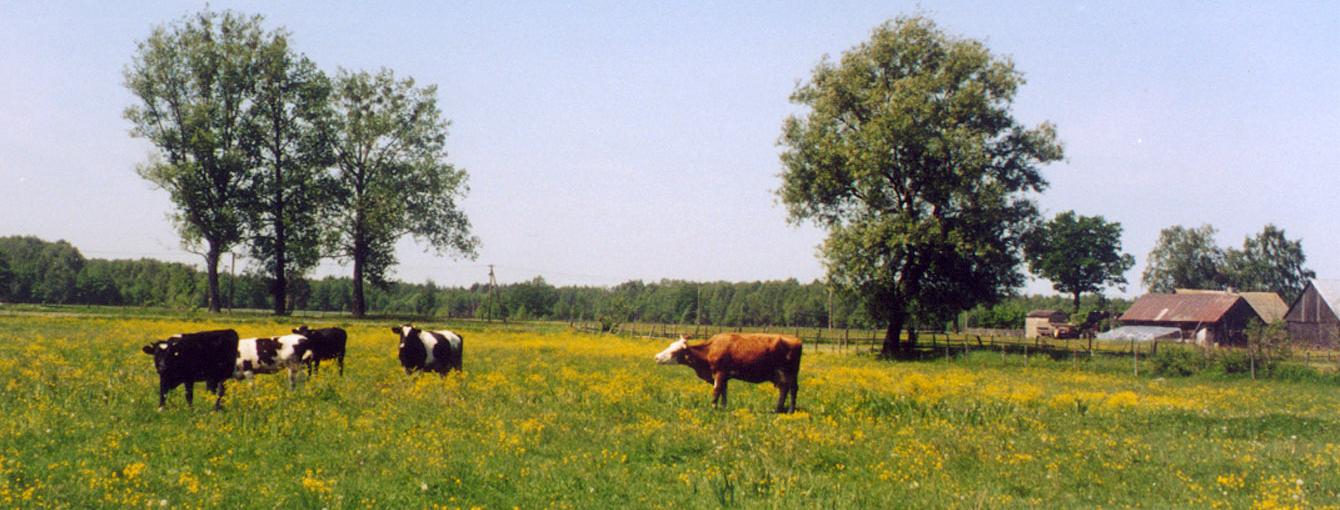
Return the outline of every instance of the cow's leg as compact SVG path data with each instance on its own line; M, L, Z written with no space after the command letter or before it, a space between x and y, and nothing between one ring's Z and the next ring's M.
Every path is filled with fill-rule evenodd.
M290 386L290 390L294 390L296 387L296 383L297 373L299 369L296 365L290 365L288 368L289 380Z
M713 407L726 408L727 402L727 386L728 378L724 372L717 372L713 374L714 383L713 392Z
M218 411L222 410L222 399L224 396L225 390L224 381L220 380L216 385L216 401L214 406L214 410Z
M308 376L309 378L320 372L319 371L319 367L320 359L314 357L313 359L305 362Z
M798 390L798 374L792 374L790 382L790 401L789 412L794 414L796 407L796 401Z
M158 407L160 410L164 408L166 400L166 395L174 385L169 384L166 380L160 379L159 396L159 402Z
M778 369L775 375L774 384L780 392L775 410L776 414L786 412L786 408L785 404L788 394L792 395L791 412L794 412L794 393L797 386L797 382L795 376L782 369Z
M342 353L338 356L337 360L340 378L343 376L344 366L344 353Z
M189 381L185 383L185 395L188 406L193 406L193 395L194 381Z

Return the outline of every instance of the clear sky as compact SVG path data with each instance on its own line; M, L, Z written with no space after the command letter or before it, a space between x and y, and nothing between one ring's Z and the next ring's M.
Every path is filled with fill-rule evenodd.
M483 244L476 262L437 258L412 241L402 242L396 278L456 285L486 280L486 264L496 264L501 282L542 276L552 283L607 285L630 279L744 280L822 277L815 251L823 232L790 226L772 191L779 186L778 136L783 118L798 109L787 98L825 53L834 56L868 38L872 27L899 14L925 13L951 33L984 41L995 54L1011 57L1028 82L1016 97L1014 114L1029 126L1048 119L1057 125L1068 159L1043 169L1052 186L1038 199L1047 215L1070 209L1123 223L1125 250L1137 258L1126 294L1140 294L1139 275L1160 228L1214 224L1222 246L1236 245L1272 221L1303 242L1309 265L1322 277L1340 278L1340 230L1334 222L1340 154L1340 2L1224 2L595 2L213 2L210 7L264 15L268 27L287 27L296 47L327 70L384 68L439 88L439 105L452 123L448 159L471 173L467 211ZM0 2L0 234L68 240L92 258L149 257L200 264L200 257L184 252L168 220L169 200L133 172L153 148L130 135L120 112L134 100L122 85L122 70L151 29L203 7L195 2ZM330 262L318 274L347 274L348 269ZM1051 292L1047 282L1033 282L1028 292Z

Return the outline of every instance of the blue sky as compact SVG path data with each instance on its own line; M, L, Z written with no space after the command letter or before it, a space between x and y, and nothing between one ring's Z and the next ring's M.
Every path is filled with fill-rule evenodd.
M924 13L954 34L984 41L995 54L1010 57L1028 81L1016 98L1014 114L1025 123L1055 122L1068 159L1043 169L1052 186L1038 198L1047 215L1070 209L1123 223L1125 250L1138 259L1125 294L1140 294L1139 275L1160 228L1213 223L1225 247L1273 222L1303 242L1311 266L1322 277L1340 278L1340 236L1332 224L1340 146L1340 3L1121 2L1117 3L848 2L338 3L213 2L211 7L265 15L268 27L287 27L297 48L327 70L388 68L439 88L440 107L452 122L448 159L471 172L471 192L464 206L483 245L476 262L437 258L409 239L401 243L399 279L464 285L486 279L486 264L496 264L501 281L542 277L559 284L611 284L630 279L743 280L822 277L815 251L823 232L789 225L771 190L779 186L778 136L783 118L797 110L787 96L825 54L835 56L866 39L874 26L899 14ZM0 235L28 234L70 241L91 257L152 258L198 263L199 257L183 251L167 219L168 199L133 172L153 149L130 135L120 112L134 100L122 85L121 71L150 30L204 6L194 2L0 2ZM347 274L347 268L328 262L318 274ZM1027 291L1050 292L1048 283L1035 281Z

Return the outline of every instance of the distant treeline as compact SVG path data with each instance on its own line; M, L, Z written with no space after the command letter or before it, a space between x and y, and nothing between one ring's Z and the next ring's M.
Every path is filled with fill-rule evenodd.
M521 320L599 321L609 326L625 322L643 322L745 326L828 327L831 308L833 327L871 328L875 326L855 299L831 293L821 282L801 283L795 280L748 282L629 281L610 288L573 286L557 287L537 276L530 281L500 285L494 294L483 283L465 287L440 287L430 282L421 284L397 282L383 288L371 287L368 296L369 311L374 313L459 318L487 318ZM190 265L149 259L129 260L88 259L66 241L51 242L26 237L0 237L0 302L164 307L186 309L206 307L206 275ZM979 307L955 319L923 321L925 329L964 327L1019 329L1028 310L1039 308L1069 309L1068 297L1014 297L990 307ZM293 310L347 312L352 307L352 280L345 277L290 281L290 305ZM224 276L220 290L226 308L271 309L270 279L252 271L234 277ZM1096 298L1083 302L1082 311L1099 307ZM1107 308L1124 309L1127 303L1108 301Z

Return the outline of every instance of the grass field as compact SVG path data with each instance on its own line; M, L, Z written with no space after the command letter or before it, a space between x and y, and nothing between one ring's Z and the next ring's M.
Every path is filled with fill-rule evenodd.
M390 322L349 323L350 351L345 378L326 371L290 392L283 376L262 376L254 382L229 383L224 412L210 412L211 396L201 390L194 408L186 408L180 387L162 412L156 409L156 376L140 345L179 332L232 326L244 336L284 333L292 324L265 318L182 318L0 312L0 507L341 508L698 508L724 506L752 508L974 508L1051 507L1340 508L1340 388L1331 383L1132 377L1125 363L1034 360L1026 369L1017 358L982 352L957 361L887 363L859 355L807 351L801 370L798 413L770 415L775 389L732 382L730 410L710 409L710 389L686 368L656 366L650 358L665 342L573 333L556 327L532 330L465 327L465 372L443 378L432 375L405 376L398 366Z

